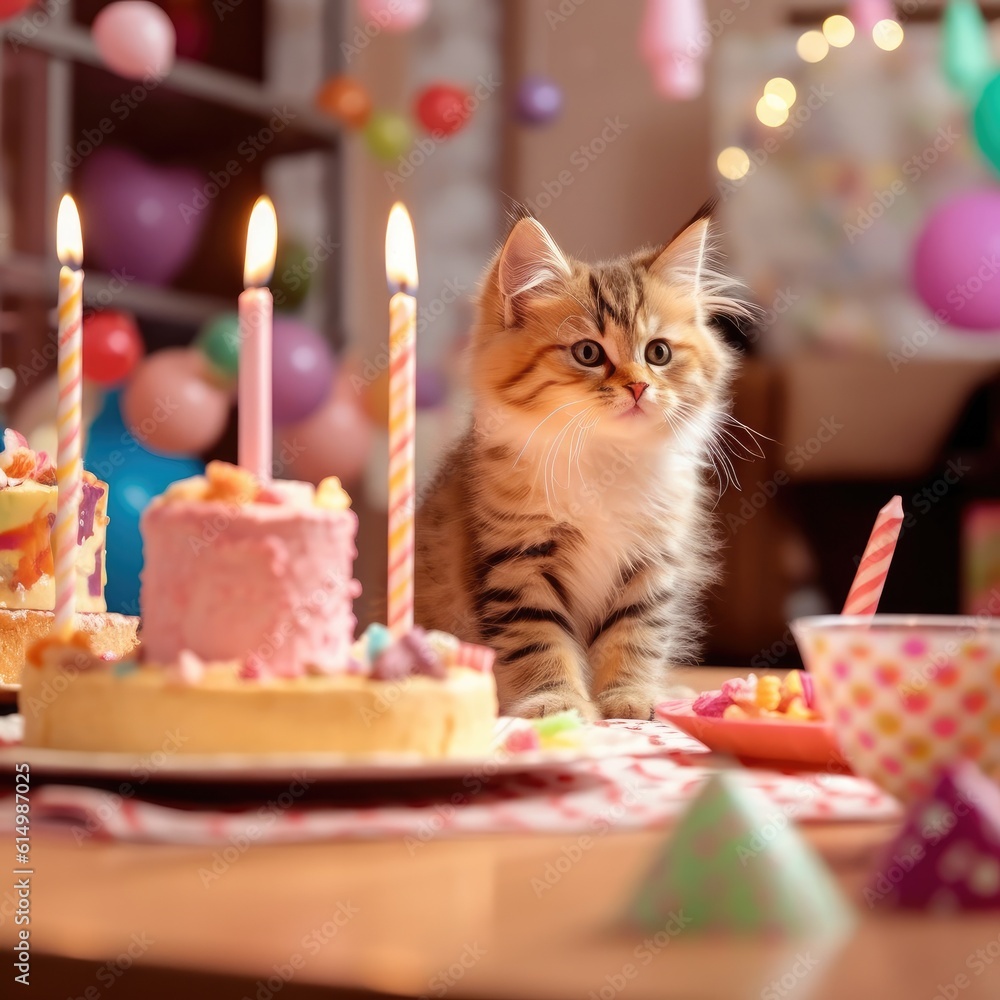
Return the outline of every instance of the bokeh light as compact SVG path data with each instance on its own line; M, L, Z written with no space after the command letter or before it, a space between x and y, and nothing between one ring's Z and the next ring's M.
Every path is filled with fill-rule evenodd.
M829 51L829 44L823 33L817 30L810 30L801 35L796 44L796 51L800 58L809 63L817 63L826 57Z
M776 97L783 101L786 106L790 108L794 103L796 99L796 90L793 84L787 79L780 77L770 79L765 85L764 90L764 95L771 95Z
M719 173L725 178L733 181L742 179L748 173L750 166L750 159L745 150L736 146L731 146L724 149L718 154L716 163Z
M779 97L772 94L766 94L758 100L756 107L756 115L761 123L770 127L778 127L788 120L789 112L787 104Z
M900 46L904 37L903 26L891 19L883 19L874 26L872 33L875 44L881 49L888 51L894 50Z
M846 16L837 14L829 17L823 22L823 34L830 45L840 48L848 46L853 40L855 36L855 29L853 23Z

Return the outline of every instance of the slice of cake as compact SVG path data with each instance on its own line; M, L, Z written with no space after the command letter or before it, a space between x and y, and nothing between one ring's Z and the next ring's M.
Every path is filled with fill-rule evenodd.
M361 590L353 575L357 519L338 480L329 478L318 486L292 482L260 483L235 466L212 462L202 477L180 481L150 505L142 520L145 557L141 594L143 629L141 655L119 660L99 655L87 637L77 634L69 644L45 640L31 651L18 703L25 720L24 745L76 750L156 753L169 741L173 753L332 753L348 755L410 754L430 758L483 755L491 746L497 709L491 650L417 628L395 639L378 625L354 642L353 600ZM59 698L45 698L46 692L59 688Z
M0 456L0 683L18 683L27 647L50 632L55 595L53 555L50 536L57 509L56 469L45 452L35 453L20 434L8 428L4 433L4 449ZM85 471L79 515L78 550L76 570L76 608L82 613L79 626L93 636L97 649L125 656L135 647L138 618L106 614L104 588L106 580L105 555L107 485Z

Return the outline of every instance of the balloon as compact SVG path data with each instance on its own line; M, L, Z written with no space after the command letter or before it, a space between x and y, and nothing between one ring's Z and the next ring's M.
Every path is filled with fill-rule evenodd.
M103 7L94 19L91 30L97 50L107 67L121 76L132 79L142 79L148 75L162 79L171 69L175 60L176 34L173 24L164 10L154 3L143 0L122 0Z
M272 398L274 425L293 424L304 420L317 410L328 397L334 374L334 359L328 342L310 327L292 317L276 316L273 325Z
M427 131L432 133L437 132L447 136L456 132L464 126L471 116L472 103L469 93L456 85L440 83L426 87L417 96L414 109L415 115Z
M365 140L371 152L377 157L386 161L392 161L406 154L413 140L412 128L406 118L394 112L376 111L371 116L364 130Z
M391 32L404 32L416 27L424 21L428 15L430 7L430 0L359 0L359 11L363 19L373 21L384 30Z
M418 409L426 409L435 408L443 404L447 398L448 392L447 380L442 372L435 368L418 368L416 375L416 405Z
M82 330L82 373L85 378L102 385L112 385L127 377L142 357L145 350L142 338L134 318L129 314L113 310L105 310L88 315L84 320Z
M330 78L322 84L316 95L315 102L321 110L342 122L347 126L356 129L362 128L368 120L372 111L372 102L367 90L357 79L346 75L337 75Z
M155 284L169 284L183 268L197 244L207 214L194 205L204 207L204 176L191 168L158 168L123 148L100 148L88 157L81 170L80 189L87 260L107 272L116 271L140 281Z
M24 11L34 3L34 0L0 0L0 21L6 20Z
M239 321L237 312L229 312L220 314L209 321L201 328L195 340L194 344L220 373L227 377L234 378L238 375L240 344Z
M270 287L274 297L274 308L285 311L292 311L299 307L308 295L312 275L316 268L316 259L311 260L307 249L300 244L292 241L283 241L278 243L274 272Z
M1000 112L1000 73L990 79L983 88L973 112L973 128L978 145L986 158L995 169L1000 170L1000 121L997 116Z
M919 296L931 311L943 313L938 318L957 327L972 330L1000 331L1000 281L990 263L1000 255L1000 190L983 189L948 199L933 210L917 240L913 264L913 282Z
M122 412L130 431L145 448L158 452L193 455L212 447L225 431L230 409L230 395L213 381L208 362L199 351L187 348L169 348L150 355L140 363L122 396Z
M545 76L532 76L524 79L518 88L515 105L515 115L523 124L536 125L547 124L555 119L561 111L563 102L562 91L554 81Z
M709 33L702 42L705 22L704 4L699 0L646 0L646 6L640 29L639 43L640 53L651 70L658 93L669 99L686 100L700 95L704 85L703 63L712 39Z
M136 615L139 610L139 576L143 560L139 518L149 501L178 479L200 474L205 470L203 464L196 460L155 455L144 448L131 437L125 427L120 414L120 392L116 390L106 395L103 408L91 427L85 451L85 467L109 484L107 539L107 581L105 595L109 611Z
M972 0L952 0L946 7L943 18L941 49L944 75L951 85L974 101L979 97L985 84L994 73L993 62L988 27L977 3Z
M304 422L282 428L279 432L278 458L286 456L287 474L299 479L315 483L326 476L335 475L346 481L356 480L363 470L368 458L373 432L373 427L350 396L339 396L332 392L324 405Z

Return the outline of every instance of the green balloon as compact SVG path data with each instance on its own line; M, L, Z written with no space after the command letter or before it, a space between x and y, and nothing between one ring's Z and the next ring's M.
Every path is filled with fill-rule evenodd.
M275 309L281 311L289 311L297 309L306 298L310 288L312 275L319 265L316 256L311 260L307 249L299 243L288 241L278 243L273 279L271 283ZM323 259L330 254L328 250Z
M214 367L227 376L234 377L238 374L240 346L239 321L237 313L226 312L218 315L204 325L199 332L194 345L205 354Z
M371 152L377 157L386 161L393 161L404 155L409 149L413 140L413 132L409 121L403 116L392 112L376 111L371 116L364 129L364 138Z
M994 65L987 25L978 5L974 0L950 0L944 13L942 36L942 48L943 72L949 83L972 101L979 99L985 84L994 75Z
M996 74L984 87L972 115L973 128L976 140L985 157L996 170L1000 171L1000 74Z

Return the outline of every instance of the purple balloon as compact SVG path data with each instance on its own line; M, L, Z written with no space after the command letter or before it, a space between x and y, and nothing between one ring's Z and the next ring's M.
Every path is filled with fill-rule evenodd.
M543 76L529 76L522 81L517 90L515 108L516 117L523 123L533 125L547 124L556 118L562 109L563 95L559 86L550 78Z
M917 241L913 263L913 280L917 295L942 321L961 329L995 331L1000 330L1000 279L997 262L1000 257L1000 190L984 189L954 197L937 206L930 215Z
M442 372L434 368L418 368L416 375L416 385L415 392L417 409L430 409L441 405L446 400L448 392L447 380Z
M272 406L274 425L288 425L304 420L318 410L331 393L335 370L334 358L329 344L320 334L298 320L287 316L276 316L273 325Z
M181 167L163 168L154 166L125 149L109 147L95 150L85 162L81 170L80 187L86 260L100 269L134 275L139 281L160 285L170 283L183 268L198 243L210 203L202 174L191 168Z

